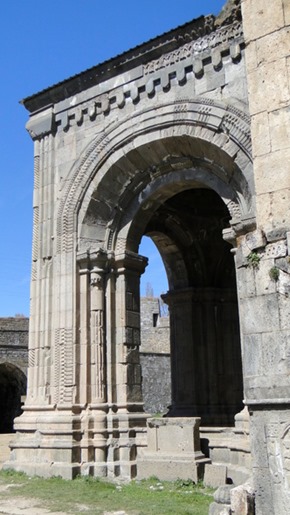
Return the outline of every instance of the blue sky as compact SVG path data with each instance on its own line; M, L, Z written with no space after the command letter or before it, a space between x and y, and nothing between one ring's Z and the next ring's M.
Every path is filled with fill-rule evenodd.
M29 294L32 227L33 153L33 144L25 129L28 114L19 100L99 63L134 46L203 14L217 14L224 4L223 0L132 0L102 2L98 0L50 0L44 3L37 0L12 0L2 3L0 25L1 48L0 59L2 76L1 80L0 163L0 233L1 237L0 254L0 316L14 316L17 312L29 316ZM148 256L150 264L143 280L141 294L145 292L147 281L151 282L155 295L167 290L162 264L151 247L142 245L140 252Z

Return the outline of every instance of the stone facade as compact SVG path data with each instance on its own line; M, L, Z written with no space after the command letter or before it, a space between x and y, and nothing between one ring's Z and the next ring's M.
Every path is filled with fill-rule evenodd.
M218 18L202 17L22 101L30 113L27 128L34 142L34 225L28 389L23 415L16 420L17 437L13 443L9 466L29 473L72 478L78 473L128 478L138 475L138 457L146 454L146 414L143 407L140 355L140 278L148 260L137 252L143 235L151 236L161 254L167 274L169 289L164 298L170 309L170 332L172 400L168 417L199 419L209 427L234 424L234 415L243 408L243 400L249 408L257 514L283 514L289 505L288 431L290 422L289 375L289 159L289 1L242 0L242 20L239 0L231 0Z

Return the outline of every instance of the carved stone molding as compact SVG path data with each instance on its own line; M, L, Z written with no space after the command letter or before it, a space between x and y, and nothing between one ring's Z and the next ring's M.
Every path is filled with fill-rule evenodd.
M204 74L211 70L206 65L210 62L216 74L220 70L225 56L230 55L233 61L239 60L244 46L242 25L239 21L234 24L218 29L211 33L189 42L175 50L145 64L136 79L127 83L120 88L115 89L112 85L111 90L85 102L73 107L69 106L55 115L57 130L68 131L71 125L81 125L86 119L95 122L96 118L106 116L113 109L123 109L127 102L139 103L145 97L152 99L160 86L165 90L170 88L171 84L182 85L188 80L192 80L192 76L198 81Z

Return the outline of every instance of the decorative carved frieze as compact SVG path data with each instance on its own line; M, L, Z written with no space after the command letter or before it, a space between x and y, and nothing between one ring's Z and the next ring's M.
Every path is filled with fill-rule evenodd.
M69 130L70 126L75 124L80 125L87 119L94 122L99 116L107 115L111 109L123 109L127 102L137 103L142 100L145 91L146 97L152 98L160 85L165 91L170 87L172 82L176 85L182 85L193 77L197 80L211 69L204 66L210 62L216 73L221 69L224 57L229 55L234 62L241 58L241 52L244 47L243 38L243 31L241 22L237 21L231 25L223 27L202 35L194 39L191 34L191 41L170 52L163 54L157 59L150 61L144 65L134 80L129 81L116 89L113 82L109 91L103 93L102 87L100 94L88 101L56 111L55 120L57 130Z
M172 52L163 55L158 59L150 62L144 66L144 74L147 75L161 69L177 63L193 56L195 58L207 51L212 53L213 62L215 65L218 53L212 51L222 44L223 46L222 50L225 51L225 44L228 48L233 39L239 39L243 37L242 23L236 22L236 23L226 27L221 28L188 43ZM220 49L218 61L221 59Z

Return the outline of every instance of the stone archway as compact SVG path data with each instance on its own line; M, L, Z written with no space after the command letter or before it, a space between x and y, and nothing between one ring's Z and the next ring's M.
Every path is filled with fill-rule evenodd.
M81 334L92 334L97 358L91 375L96 375L96 367L104 366L95 390L95 401L99 409L107 410L107 402L111 407L116 426L120 410L125 410L128 428L133 418L143 422L140 368L138 354L139 342L139 279L146 263L137 253L142 235L150 232L159 233L158 224L166 228L166 216L169 216L172 233L179 233L174 243L168 232L164 235L173 250L163 257L169 274L169 283L172 288L171 302L178 302L183 318L174 339L178 340L181 328L195 320L201 304L208 311L203 323L203 329L214 321L214 316L230 320L231 328L225 338L211 334L208 338L208 355L214 348L218 358L218 343L225 340L220 356L228 355L229 364L221 358L215 370L202 375L208 379L199 391L190 380L186 386L188 399L179 399L171 414L202 415L206 424L232 424L234 415L242 406L242 385L240 348L233 258L229 251L229 245L221 239L223 229L227 239L231 233L229 222L240 231L252 224L253 197L247 175L246 156L244 151L243 170L238 167L236 160L244 146L240 143L234 159L212 141L218 135L204 128L204 140L182 132L180 125L176 135L167 128L166 137L155 139L153 131L145 136L147 143L122 148L121 157L117 150L106 173L95 173L79 210L79 249L80 285L81 299L86 299ZM176 201L180 209L187 194L193 204L196 196L201 195L213 212L211 216L215 221L213 240L207 239L205 248L195 243L187 257L184 241L194 241L194 234L188 220L181 223L172 216L175 201L180 195L182 200ZM198 366L193 373L193 331L191 327L185 348L189 354L174 376L177 397L184 393L184 386L177 388L177 378L191 375L198 384ZM201 270L196 271L193 263L196 252ZM110 190L114 175L117 179L116 190ZM209 229L203 220L200 230ZM90 314L90 329L87 329L88 310ZM175 349L175 364L180 355ZM226 389L224 381L232 386L231 390ZM203 359L203 366L207 366L210 360ZM117 204L114 196L121 191ZM147 165L152 155L155 163ZM206 339L199 334L199 340L204 343ZM132 162L137 172L132 175ZM83 373L87 375L87 368L83 366ZM123 445L130 447L126 438ZM161 240L154 236L160 247ZM184 311L184 298L188 309ZM214 363L210 363L210 368L215 369Z
M54 246L56 254L41 261L52 294L47 298L47 305L53 314L53 329L41 333L40 340L33 340L38 318L32 316L28 394L24 413L16 422L20 444L16 443L21 470L25 468L26 457L21 442L23 426L35 432L35 445L30 438L29 446L34 449L44 445L51 466L45 474L61 474L68 478L80 473L86 474L131 477L136 475L138 451L146 444L146 415L143 410L139 356L140 334L140 277L148 261L137 253L142 234L156 230L158 222L164 217L163 232L177 248L163 257L170 273L171 303L179 296L179 308L174 307L175 314L182 309L183 298L186 294L186 306L192 310L185 319L192 321L201 301L208 311L216 310L221 318L227 315L219 308L233 301L225 283L221 294L218 280L224 275L217 270L227 265L229 258L223 256L226 245L221 234L233 244L238 234L248 231L254 224L254 203L248 119L244 113L223 104L201 99L197 101L181 101L142 111L126 120L111 125L104 134L93 139L73 166L60 194L55 227ZM202 388L212 393L206 396L197 395L193 382L197 380L198 368L191 359L193 328L186 344L193 379L187 383L187 399L181 399L182 390L176 381L183 373L186 360L181 363L175 377L175 413L202 414L205 424L229 423L239 407L241 389L238 384L236 397L227 400L219 377L218 390L223 399L217 404L213 394L218 375L204 373L202 377L212 377L212 383L206 380ZM209 250L193 241L196 235L182 207L184 202L195 203L199 194L218 217L213 247L208 239ZM32 289L32 307L39 296L46 283L36 280ZM171 233L164 231L171 211L181 212L181 231L178 217L171 221ZM55 427L61 424L63 432L56 437L47 429L47 419ZM209 342L213 337L206 339L207 352L222 341ZM219 249L213 267L206 255L215 255L215 248ZM42 465L35 462L32 467L44 474ZM193 242L190 252L186 252L186 240ZM195 255L199 258L199 272L194 265ZM200 227L201 232L209 228L203 220ZM227 372L226 366L218 372L220 376ZM58 449L62 446L65 450L61 456ZM47 252L51 247L51 242L47 240ZM208 269L212 280L206 280ZM175 350L176 364L180 354ZM211 319L209 313L203 326ZM228 341L222 351L227 352ZM181 333L178 329L175 342Z
M285 173L287 81L285 54L268 52L269 40L287 33L286 2L281 0L274 11L271 6L260 11L254 2L242 2L245 37L238 2L230 2L221 17L205 16L188 23L22 101L30 113L27 128L34 142L34 213L28 389L24 412L15 422L17 434L12 446L12 459L7 466L33 474L58 475L71 479L78 473L130 477L136 474L136 456L145 444L146 427L140 391L139 340L139 279L147 260L137 254L141 234L149 230L153 214L186 191L205 189L215 191L231 215L229 226L224 228L222 237L234 247L242 341L245 404L249 406L257 509L275 508L273 491L277 492L277 510L287 502L286 483L280 480L281 451L287 454L287 436L282 446L281 425L288 428L289 410L289 319L288 312L289 276L289 180ZM193 277L183 250L178 247L176 256L181 267L173 283L175 290L180 277ZM250 121L254 145L254 174L251 157ZM172 271L172 252L166 267ZM262 66L256 52L265 56ZM263 31L257 34L257 18ZM181 239L193 236L185 230ZM266 94L257 96L257 86ZM275 74L268 74L275 64Z
M0 408L1 412L0 429L0 433L11 433L14 431L13 424L15 418L21 415L22 411L22 401L21 397L26 394L26 378L24 373L17 367L9 363L2 363L0 366Z
M220 233L216 241L220 262L212 266L204 257L215 252L199 244L187 249L186 240L195 240L196 234L181 208L188 191L191 199L200 192L208 198L212 192L224 238L234 246L240 237L255 227L255 203L245 71L243 33L240 19L234 14L217 26L212 16L193 21L104 64L25 100L24 104L32 114L27 127L34 141L35 163L34 223L29 352L28 387L24 413L15 422L17 436L12 445L14 468L44 475L60 475L70 478L80 473L107 476L133 477L136 473L138 454L146 444L146 414L143 409L139 356L140 334L140 277L148 260L138 254L140 240L145 231L157 230L153 219L175 209L174 202L181 195L177 210L182 217L173 221L170 234L166 232L167 214L161 231L176 249L165 255L167 270L171 272L169 300L177 314L186 292L192 312L188 313L187 320L194 320L197 304L211 304L209 311L221 301L220 287L213 278L222 276L224 243ZM231 418L238 396L217 407L213 396L206 399L193 395L184 402L178 380L184 369L185 359L175 375L175 409L192 414L210 404L211 423ZM176 363L182 323L174 338ZM217 376L204 386L212 392ZM203 344L210 351L212 343L206 337ZM205 270L210 271L211 281L205 282ZM189 338L185 349L193 354ZM194 391L192 378L186 393ZM230 220L229 224L220 222L223 217ZM183 230L177 230L180 221Z

